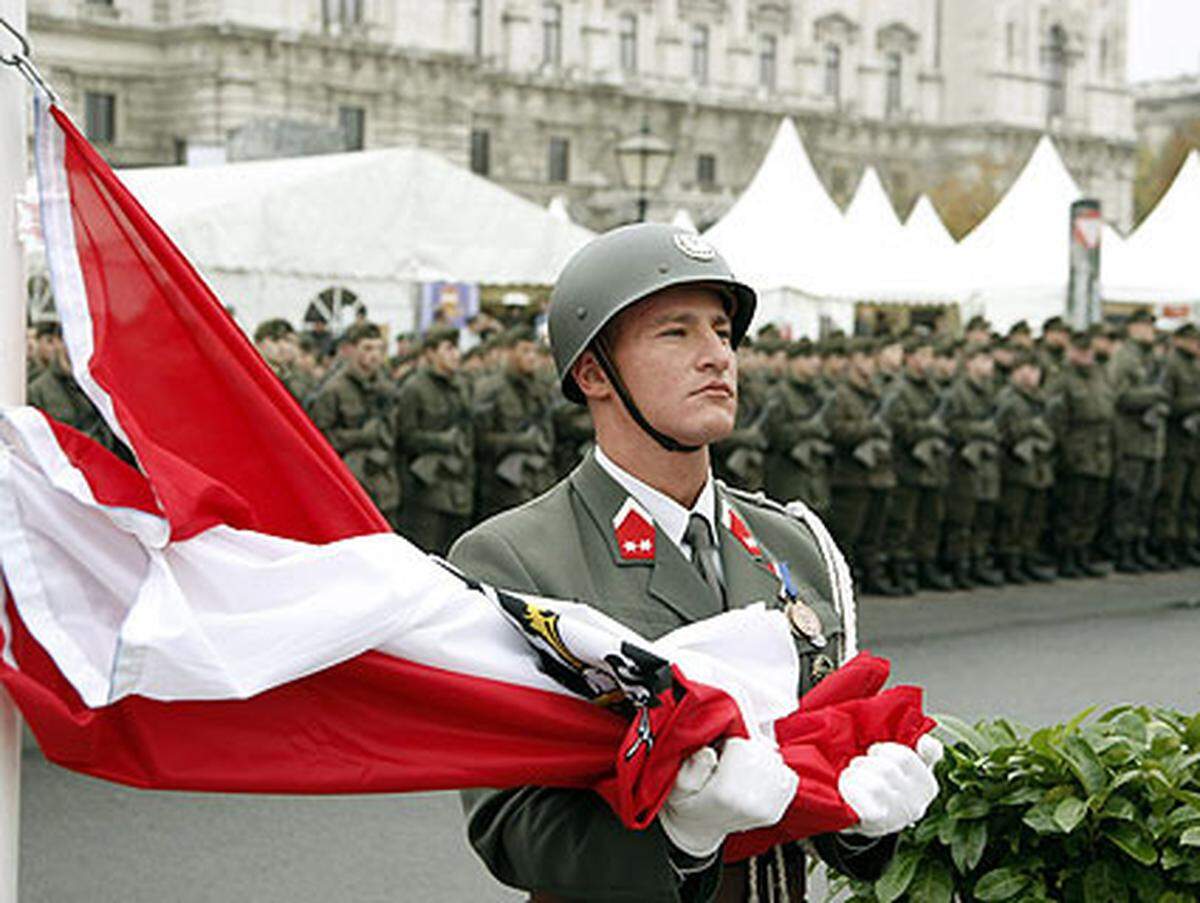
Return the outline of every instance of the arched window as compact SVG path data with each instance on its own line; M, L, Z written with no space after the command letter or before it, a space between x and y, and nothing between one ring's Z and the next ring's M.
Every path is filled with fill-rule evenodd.
M1061 25L1056 24L1050 28L1049 41L1045 55L1048 87L1047 102L1047 114L1051 117L1062 116L1066 109L1067 40L1066 32Z
M709 77L709 30L706 25L698 24L692 27L691 36L691 70L692 76L698 84L707 84Z
M483 55L483 0L470 0L469 6L468 35L470 50L474 56L479 57Z
M557 67L561 64L562 54L562 5L555 2L545 2L542 7L542 24L543 44L542 65Z
M836 101L840 100L841 84L841 48L836 44L828 44L825 49L824 78L824 93Z
M631 74L638 72L638 58L637 49L638 23L636 13L627 12L620 15L619 26L619 57L621 70L626 73Z
M321 291L309 304L302 320L307 324L317 322L327 324L331 332L338 333L350 325L357 319L366 316L366 308L353 291L341 286L332 286Z
M765 34L760 36L759 45L759 54L758 81L760 86L770 91L775 91L777 80L777 38L773 35Z

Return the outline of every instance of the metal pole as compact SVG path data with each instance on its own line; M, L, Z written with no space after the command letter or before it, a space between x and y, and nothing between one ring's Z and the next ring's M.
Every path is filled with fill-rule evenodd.
M25 386L25 305L26 289L22 256L17 237L17 198L23 191L26 175L26 112L28 100L25 80L12 67L1 67L0 72L0 403L9 405L23 403ZM6 692L0 691L0 903L17 903L18 880L21 724L15 707ZM27 26L25 0L0 0L0 15L23 34ZM2 34L4 52L11 50L12 41Z

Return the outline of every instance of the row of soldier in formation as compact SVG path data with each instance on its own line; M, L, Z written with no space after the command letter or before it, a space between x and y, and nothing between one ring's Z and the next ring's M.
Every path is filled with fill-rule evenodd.
M1104 574L1200 564L1200 333L1191 324L1162 335L1148 311L1138 311L1120 328L1105 323L1073 333L1059 317L1044 322L1039 340L1023 322L1001 337L975 317L962 340L921 332L878 338L841 336L788 342L769 330L739 348L739 409L735 432L713 449L715 471L725 482L781 500L799 499L824 516L854 568L857 583L865 592L891 595ZM256 329L255 344L395 528L429 551L444 554L459 533L486 516L536 497L577 464L591 446L592 428L586 409L567 403L558 392L548 351L530 327L512 327L462 354L455 329L435 325L412 352L388 360L382 330L366 321L348 329L325 359L284 320L270 320ZM30 385L30 402L108 442L94 410L79 422L86 398L72 386L54 324L43 324L30 349L43 368Z

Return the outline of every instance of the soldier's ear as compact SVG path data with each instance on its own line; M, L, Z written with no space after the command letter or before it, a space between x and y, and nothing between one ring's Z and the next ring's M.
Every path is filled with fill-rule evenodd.
M585 399L599 401L613 396L612 386L591 349L584 351L572 366L571 374Z

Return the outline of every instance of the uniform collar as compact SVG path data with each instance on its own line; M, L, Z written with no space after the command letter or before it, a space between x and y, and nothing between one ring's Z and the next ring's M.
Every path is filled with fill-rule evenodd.
M594 450L595 462L649 513L657 526L682 550L684 537L690 516L699 513L708 523L713 539L717 542L716 500L714 482L710 472L694 505L689 510L673 499L634 476L611 460L597 444Z

